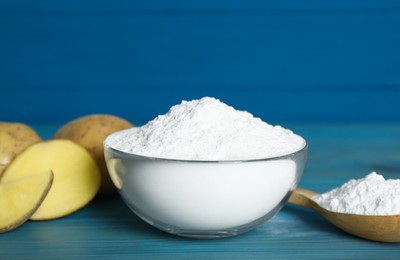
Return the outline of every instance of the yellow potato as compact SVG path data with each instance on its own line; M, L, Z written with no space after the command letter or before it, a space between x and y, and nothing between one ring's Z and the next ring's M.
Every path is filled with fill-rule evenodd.
M24 124L18 123L4 122L0 122L0 177L5 169L15 157L29 146L42 140L41 139L34 130L30 127Z
M2 184L0 184L0 233L10 231L18 227L27 221L35 212L44 200L50 189L53 179L53 175L52 171L46 171L46 172L35 174Z
M54 180L50 190L43 202L31 217L32 220L42 220L53 219L65 216L78 210L90 202L95 196L99 190L101 177L97 164L85 148L69 140L51 140L49 141L33 144L17 156L10 164L5 171L0 181L5 184L23 177L29 176L34 172L40 172L52 170L54 174Z
M61 127L55 134L53 138L58 139L69 139L86 148L95 160L100 169L102 178L102 182L99 194L104 195L116 194L116 189L112 182L105 163L103 142L106 137L110 134L120 130L131 128L134 126L124 119L112 115L102 114L92 114L74 120Z

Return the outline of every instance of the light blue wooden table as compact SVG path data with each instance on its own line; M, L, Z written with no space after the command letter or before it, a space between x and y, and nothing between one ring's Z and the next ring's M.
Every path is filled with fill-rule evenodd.
M365 240L351 236L337 229L320 216L310 210L288 205L271 220L252 231L233 238L214 240L197 240L178 237L159 231L140 220L125 206L119 196L109 198L98 198L85 208L67 217L57 220L41 222L29 222L14 231L0 235L0 259L81 259L94 258L133 259L138 258L155 259L159 258L166 259L188 258L201 259L208 258L231 259L400 259L400 243L379 243ZM400 124L298 124L285 125L306 138L309 144L309 159L300 186L318 192L322 192L340 185L351 178L360 178L372 171L376 171L388 178L400 178ZM55 129L56 125L36 125L35 127L44 139L50 137Z

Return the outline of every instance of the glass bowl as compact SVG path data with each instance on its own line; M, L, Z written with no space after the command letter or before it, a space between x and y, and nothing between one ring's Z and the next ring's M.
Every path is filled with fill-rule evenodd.
M151 225L169 233L181 236L197 238L218 238L234 236L249 231L270 219L285 205L293 189L297 187L305 166L307 153L307 145L293 153L277 157L254 160L236 161L192 161L156 158L132 154L117 150L108 146L105 141L104 146L106 163L112 180L127 206L138 216Z

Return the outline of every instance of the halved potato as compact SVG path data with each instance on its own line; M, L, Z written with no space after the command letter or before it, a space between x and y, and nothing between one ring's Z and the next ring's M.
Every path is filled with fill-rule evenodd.
M54 135L54 139L67 139L71 140L87 149L94 159L99 167L102 178L102 183L100 189L99 194L106 195L116 194L117 191L112 182L105 162L103 142L106 137L112 133L121 130L134 127L131 123L119 117L106 114L92 114L90 115L84 116L71 121L62 126Z
M41 205L31 217L32 220L44 220L62 217L78 210L90 202L95 196L99 189L101 178L98 167L95 162L86 149L75 143L69 140L52 140L38 143L31 146L17 156L7 168L1 179L1 183L5 183L16 180L23 177L29 176L33 172L39 172L51 169L54 174L54 179L52 187L49 193Z

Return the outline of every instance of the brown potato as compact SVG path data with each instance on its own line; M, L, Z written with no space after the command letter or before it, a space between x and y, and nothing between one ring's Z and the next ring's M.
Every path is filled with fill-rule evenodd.
M15 157L23 151L29 146L42 140L33 129L27 125L20 123L4 122L0 122L0 177L5 169L11 162Z
M100 170L102 178L101 187L99 193L101 195L110 195L116 193L116 189L112 182L107 169L104 157L104 153L103 140L110 134L117 131L134 127L133 125L124 119L112 115L102 114L93 114L78 118L62 126L55 134L53 138L58 139L69 139L86 148L95 160Z

